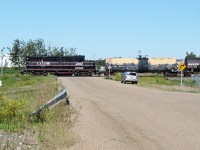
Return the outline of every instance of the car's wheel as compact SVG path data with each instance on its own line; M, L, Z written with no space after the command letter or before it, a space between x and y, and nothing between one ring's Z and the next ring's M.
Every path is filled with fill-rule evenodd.
M137 81L134 83L137 84Z
M123 83L123 81L121 79L121 83Z
M132 82L132 84L135 84L135 82Z

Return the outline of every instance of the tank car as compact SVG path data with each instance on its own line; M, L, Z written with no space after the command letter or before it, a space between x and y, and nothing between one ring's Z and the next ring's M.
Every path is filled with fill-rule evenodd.
M106 67L105 65L107 72L109 69L111 73L117 72L132 71L136 71L134 72L138 71L138 59L130 58L107 58L106 61Z
M175 58L153 58L149 59L149 68L148 68L150 72L158 72L169 71L176 70L177 69L177 65L176 60Z
M109 67L111 73L117 72L132 71L142 73L163 73L167 75L174 76L177 74L177 66L176 59L174 58L149 58L140 56L137 58L110 58L106 59L106 70L109 70Z
M186 58L185 61L186 69L184 71L185 76L191 75L192 74L196 72L200 72L200 58Z

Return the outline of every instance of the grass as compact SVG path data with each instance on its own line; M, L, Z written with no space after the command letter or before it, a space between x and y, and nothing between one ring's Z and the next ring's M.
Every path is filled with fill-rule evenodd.
M40 141L40 145L41 149L45 150L50 149L65 148L70 146L74 144L77 138L77 137L70 129L70 128L74 123L76 119L77 115L77 113L74 109L69 106L65 107L62 106L65 104L61 103L58 107L55 108L54 112L51 112L48 117L50 118L48 118L50 122L49 123L45 123L40 131L39 137ZM61 112L62 110L62 114Z
M66 106L63 102L58 105L51 110L47 109L39 114L39 119L31 116L31 113L47 101L54 97L63 87L57 82L53 76L42 76L20 75L15 69L11 69L6 71L1 78L3 85L0 89L0 130L3 130L7 132L22 132L26 131L33 132L38 134L38 140L40 144L41 149L44 149L44 147L48 147L48 149L56 149L55 147L61 146L68 147L75 142L76 136L71 132L70 128L76 118L77 114L75 110L71 106Z
M180 78L180 77L175 78L171 78L160 76L145 76L143 75L138 77L138 86L147 87L151 87L163 90L174 91L190 92L193 93L200 93L200 87L197 86L195 81L194 81L189 78L183 78L183 85L181 88L180 83L181 85ZM120 81L121 79L121 73L116 73L114 76L109 78L110 79L117 81Z
M194 93L200 93L200 87L197 86L195 81L192 80L188 78L184 78L183 81L182 86L181 88L181 83L180 78L175 78L159 77L139 77L138 80L138 84L139 86L148 87L159 88L157 89L172 91L178 91Z
M42 83L46 83L49 79L49 78L42 76L32 76L27 74L23 75L20 75L16 69L9 69L2 75L4 76L0 77L0 80L2 80L3 85L0 89L1 93L3 91L7 91L11 89L15 89L20 88L24 86L31 86L35 84Z

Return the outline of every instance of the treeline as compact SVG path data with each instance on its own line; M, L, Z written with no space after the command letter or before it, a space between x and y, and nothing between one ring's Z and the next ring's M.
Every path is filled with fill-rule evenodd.
M9 48L9 53L11 57L12 64L16 66L23 66L25 62L25 58L28 56L68 56L77 55L76 52L76 48L71 47L71 48L58 47L56 46L52 47L51 45L46 46L44 40L39 38L34 40L31 39L27 42L18 39L14 40L14 41L11 48Z
M200 55L199 57L193 52L189 52L191 53L187 52L186 53L186 57L184 58L200 58Z

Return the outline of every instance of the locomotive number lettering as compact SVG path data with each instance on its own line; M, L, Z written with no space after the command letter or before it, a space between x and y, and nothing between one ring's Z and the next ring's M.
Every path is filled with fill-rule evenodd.
M76 70L83 70L83 67L75 67Z

